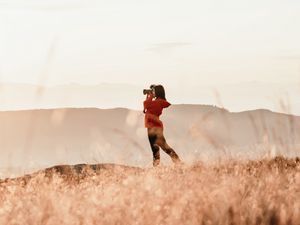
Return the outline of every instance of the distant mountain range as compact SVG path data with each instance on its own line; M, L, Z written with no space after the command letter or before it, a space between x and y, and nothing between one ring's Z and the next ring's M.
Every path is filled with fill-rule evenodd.
M64 108L60 109L25 110L19 111L0 111L0 137L1 155L0 162L2 168L10 168L23 167L40 168L60 164L93 163L116 163L134 166L151 166L152 156L144 123L142 111L138 111L121 108L108 109L86 108ZM225 109L207 105L198 105L173 105L164 112L162 119L165 125L165 135L168 142L187 163L200 160L207 160L217 157L241 156L250 158L265 154L283 154L287 156L293 156L300 153L300 117L277 113L266 110L259 110L231 113ZM163 163L168 163L171 161L162 153Z
M86 85L74 84L43 87L27 84L18 84L13 83L9 84L4 84L0 85L0 110L44 109L47 108L83 107L92 108L113 108L120 107L138 110L142 109L142 102L145 98L142 94L142 89L147 87L118 83L115 84L103 83L95 85ZM207 86L199 84L187 87L183 85L177 88L166 86L167 96L168 100L174 104L202 104L215 105L229 109L231 111L237 112L247 110L251 110L263 108L278 112L290 113L300 115L300 85L288 83L284 84L274 83L250 82L232 84Z

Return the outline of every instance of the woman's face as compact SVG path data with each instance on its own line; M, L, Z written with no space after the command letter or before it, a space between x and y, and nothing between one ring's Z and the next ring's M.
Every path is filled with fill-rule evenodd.
M155 93L155 89L153 87L152 92L154 97L156 97Z

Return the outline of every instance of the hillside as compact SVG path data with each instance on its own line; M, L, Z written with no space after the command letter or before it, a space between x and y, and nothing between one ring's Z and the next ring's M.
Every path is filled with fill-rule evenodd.
M282 225L286 224L295 225L299 224L300 217L299 210L300 158L288 159L280 157L270 159L252 160L223 160L217 163L198 162L192 165L183 167L165 167L142 169L118 165L105 165L101 164L93 165L57 166L39 171L33 174L15 179L8 179L0 181L0 191L1 195L0 208L0 224L147 224L210 224L215 225L219 224L230 225L236 224L243 225L255 224L268 225L272 224Z
M36 168L60 164L93 163L116 163L135 166L144 166L151 165L152 156L147 137L146 130L143 126L143 112L135 111L122 108L108 109L84 108L67 108L63 109L28 110L18 111L0 111L0 126L1 168L26 167ZM236 113L231 113L226 110L211 106L199 105L174 105L166 110L162 118L165 124L165 135L169 143L187 163L203 159L212 158L222 155L238 155L255 157L255 155L264 154L268 151L276 151L288 156L297 154L296 150L300 143L300 117L276 113L266 110L259 110ZM163 163L169 163L169 159L163 154Z

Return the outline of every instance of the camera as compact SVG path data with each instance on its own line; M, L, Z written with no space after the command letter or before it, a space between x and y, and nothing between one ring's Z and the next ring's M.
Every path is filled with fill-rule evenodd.
M154 88L156 85L152 85L151 84L150 89L144 89L143 92L144 95L151 94L153 92Z
M152 93L152 89L144 89L143 92L144 96L145 95Z

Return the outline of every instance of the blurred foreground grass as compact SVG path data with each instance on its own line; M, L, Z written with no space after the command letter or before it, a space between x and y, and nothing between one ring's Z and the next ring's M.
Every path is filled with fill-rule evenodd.
M269 160L251 161L230 160L211 164L200 162L192 166L176 167L164 167L152 169L141 169L114 165L76 166L59 166L17 179L10 179L2 180L0 186L0 224L152 224L284 224L300 224L300 158L290 159L277 157Z

